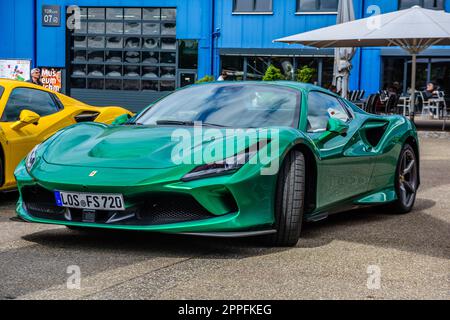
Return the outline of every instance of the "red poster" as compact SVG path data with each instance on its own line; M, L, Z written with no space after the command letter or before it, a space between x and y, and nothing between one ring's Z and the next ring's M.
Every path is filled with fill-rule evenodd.
M57 92L61 92L62 86L62 80L61 82L62 74L62 70L59 68L52 68L42 67L41 70L41 79L43 86L53 91Z

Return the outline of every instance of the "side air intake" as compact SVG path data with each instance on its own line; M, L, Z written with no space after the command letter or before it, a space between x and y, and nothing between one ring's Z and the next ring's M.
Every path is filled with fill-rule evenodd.
M98 117L99 113L100 112L85 111L75 116L75 119L77 123L84 122L93 122Z

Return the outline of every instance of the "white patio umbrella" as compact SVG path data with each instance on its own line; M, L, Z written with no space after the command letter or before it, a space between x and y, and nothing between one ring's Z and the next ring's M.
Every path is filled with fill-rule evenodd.
M450 45L450 14L443 11L425 9L418 6L412 8L370 17L315 30L275 40L275 42L282 42L292 44L296 43L321 48L346 47L384 47L397 46L402 48L412 56L412 74L411 87L412 93L411 100L412 110L414 110L416 81L416 59L417 55L429 47L435 45Z
M334 75L333 84L336 85L338 93L340 90L343 98L347 98L348 91L349 85L349 79L350 71L352 67L351 61L356 52L354 48L335 48ZM355 20L355 14L354 9L353 0L339 0L338 13L336 23L339 24Z

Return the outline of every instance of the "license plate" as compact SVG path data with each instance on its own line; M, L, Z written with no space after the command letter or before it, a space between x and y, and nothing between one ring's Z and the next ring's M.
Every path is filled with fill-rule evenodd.
M57 206L71 208L83 209L100 210L118 210L122 211L125 210L123 195L119 194L103 194L83 193L75 192L55 191L55 197Z

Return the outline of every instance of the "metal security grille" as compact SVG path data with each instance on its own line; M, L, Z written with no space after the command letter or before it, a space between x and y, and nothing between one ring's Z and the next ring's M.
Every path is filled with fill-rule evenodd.
M155 92L164 91L172 91L176 88L177 62L176 19L176 8L116 8L82 7L80 28L69 32L70 46L69 55L70 67L69 72L71 89L120 90Z

